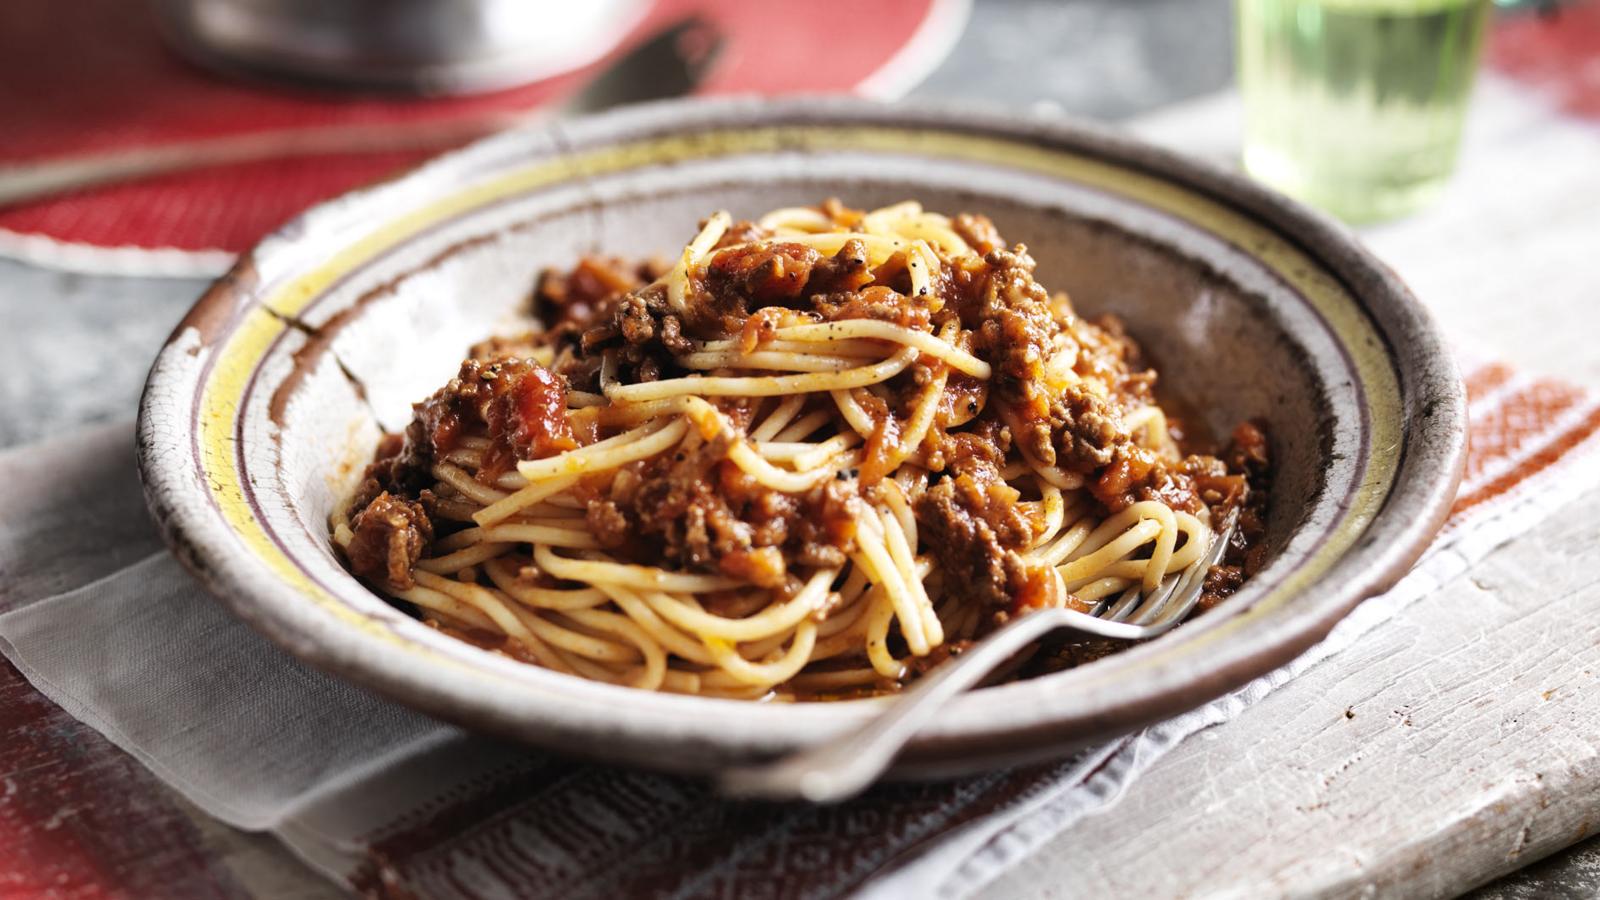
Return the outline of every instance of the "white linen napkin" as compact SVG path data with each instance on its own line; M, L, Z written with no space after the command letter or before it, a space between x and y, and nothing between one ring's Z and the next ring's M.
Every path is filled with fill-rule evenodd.
M0 649L41 692L125 750L207 812L234 826L252 830L323 832L328 809L338 816L353 787L366 816L378 820L408 811L427 796L406 796L395 809L385 802L396 795L372 789L385 776L445 754L450 765L432 767L424 779L438 794L529 757L528 751L473 737L308 668L269 644L211 599L165 550L147 517L134 466L132 425L118 423L0 456L0 548ZM338 876L349 867L313 842L294 846L321 870Z

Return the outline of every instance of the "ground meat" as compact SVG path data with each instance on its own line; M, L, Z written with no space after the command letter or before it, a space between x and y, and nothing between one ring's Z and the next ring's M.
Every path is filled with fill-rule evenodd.
M1027 456L1038 462L1087 476L1091 492L1113 512L1141 499L1158 499L1182 508L1199 509L1190 480L1155 453L1139 446L1122 423L1119 411L1152 403L1154 374L1141 366L1138 347L1126 334L1119 320L1109 317L1094 325L1075 316L1064 298L1052 300L1033 278L1034 261L1020 245L1016 250L990 249L983 258L988 270L979 299L966 301L959 315L975 329L975 350L995 368L989 391L1002 416L1012 425L1012 436ZM977 221L966 222L967 235L980 245L989 238ZM1065 374L1061 360L1070 360L1072 371Z
M627 345L648 352L660 350L668 354L681 354L690 352L693 347L692 342L683 336L681 319L669 311L663 292L647 291L622 298L614 307L611 325Z
M1241 565L1247 578L1264 566L1269 546L1265 540L1267 504L1272 478L1270 450L1263 426L1248 421L1238 425L1221 457L1232 470L1244 472L1248 488L1239 506L1240 516L1234 544L1227 560Z
M741 322L750 310L775 305L788 305L801 297L811 276L812 268L823 258L817 250L803 244L775 242L744 246L717 253L704 272L705 288L717 310L733 312Z
M1044 364L1055 352L1055 338L1062 331L1044 289L1032 278L1035 262L1020 245L1015 251L993 250L983 258L990 269L985 287L977 303L969 303L960 315L976 333L976 351L993 366L992 391L997 401L1003 403L1013 417L1026 422L1046 419L1051 403L1043 381Z
M570 316L546 335L545 342L564 348L555 368L578 390L598 391L602 361L609 356L618 381L632 383L687 374L676 365L676 357L693 351L692 339L712 340L741 335L748 348L775 329L780 317L760 315L768 309L784 310L821 320L874 319L927 330L946 294L970 289L982 273L968 272L968 280L957 286L948 273L941 273L940 296L906 298L910 283L905 254L896 253L875 269L869 267L867 250L860 240L849 241L829 257L804 244L779 242L745 245L767 234L751 223L737 223L719 240L718 249L702 272L691 274L683 311L669 307L664 285L651 285L591 302L595 309L585 317ZM1032 259L999 250L1004 259L1031 270ZM596 282L596 278L572 275L571 284ZM548 286L572 290L566 281L551 279ZM837 213L847 219L852 215L841 208ZM1032 282L1023 275L1015 285Z
M567 334L566 342L571 351L556 366L575 388L592 392L600 391L599 379L603 361L608 353L612 356L616 379L625 383L649 381L678 374L674 356L692 351L693 343L684 335L682 319L669 307L664 287L653 285L641 290L614 298L596 314L592 323L580 332Z
M1248 489L1248 481L1246 475L1230 472L1223 460L1207 455L1191 455L1181 463L1181 471L1190 479L1195 493L1203 504L1212 508L1223 508L1235 506L1246 497Z
M540 458L578 447L566 418L567 386L561 377L527 359L465 360L455 379L415 408L415 417L406 439L413 458L434 460L454 450L463 434L482 431L490 443L478 474L481 480L491 480L510 469L517 460Z
M727 236L702 272L691 272L683 314L690 331L708 337L722 337L738 333L753 312L768 307L801 307L813 266L822 259L821 254L806 245L793 243L764 243L746 246L730 246Z
M1032 525L1016 506L1019 494L1002 480L993 465L976 454L958 458L955 474L930 486L913 504L921 540L927 544L948 583L957 584L982 605L1009 610L1027 578L1027 567L1018 553L1033 539Z
M1243 585L1244 579L1242 567L1235 565L1221 564L1212 567L1207 573L1198 607L1201 612L1209 610L1228 596L1236 592Z
M1075 318L1070 321L1070 329L1078 349L1075 371L1082 376L1094 379L1107 387L1109 398L1122 408L1129 409L1154 403L1153 389L1157 378L1156 373L1144 364L1141 351L1137 344L1127 333L1121 319L1113 315L1103 315L1092 323Z
M346 506L346 512L351 516L363 509L380 494L386 491L402 496L416 497L428 484L427 463L410 454L410 446L404 434L384 434L380 440L373 462L366 467L361 482Z
M606 498L598 498L588 503L586 511L586 524L590 533L603 548L614 550L627 546L631 539L629 520L615 500Z
M1189 457L1175 466L1148 450L1124 444L1113 461L1089 487L1092 494L1112 511L1118 511L1135 502L1151 500L1158 501L1174 509L1198 514L1205 504L1193 478L1186 471L1193 466L1203 464L1204 457Z
M1230 445L1224 452L1224 457L1227 467L1235 471L1243 472L1253 478L1263 478L1267 475L1269 467L1269 447L1264 429L1255 423L1247 421L1239 424L1232 435Z
M414 585L412 570L433 537L433 528L422 504L383 492L371 500L352 520L351 525L354 536L345 552L354 572L394 591L407 590Z
M1120 511L1140 499L1143 491L1148 490L1152 482L1167 477L1166 469L1159 457L1152 451L1128 443L1117 446L1112 459L1089 488L1096 499L1112 512Z
M839 292L814 298L814 309L827 321L840 321L854 319L869 319L888 322L919 330L928 329L932 317L927 298L908 297L888 287L875 285L858 292Z
M726 459L726 444L716 440L695 450L628 466L629 488L589 502L586 521L599 542L608 549L645 564L663 562L677 569L725 574L762 587L785 590L796 587L788 573L790 562L822 568L842 568L852 545L858 499L852 485L832 480L800 496L763 488Z
M947 480L935 485L919 497L914 509L922 538L933 550L935 559L947 579L969 591L975 600L986 605L999 605L1006 600L1007 577L1004 563L1009 551L1002 545L994 531L980 515L975 514L962 503L954 480Z
M1219 458L1199 457L1210 460L1207 477L1196 477L1201 497L1212 508L1215 521L1229 508L1238 509L1238 522L1221 562L1209 571L1200 603L1201 612L1208 609L1236 591L1266 564L1270 548L1266 535L1267 500L1271 489L1269 444L1263 428L1256 423L1245 422L1238 425Z
M352 517L382 492L415 499L432 481L432 464L457 447L462 436L469 433L484 435L491 441L478 476L487 481L510 469L517 459L538 458L578 446L566 422L566 386L558 376L529 360L500 358L491 360L471 359L464 362L456 378L427 400L413 406L413 418L402 435L385 435L348 507Z
M1116 411L1099 396L1079 385L1070 387L1051 403L1049 423L1053 445L1058 463L1071 470L1083 472L1111 463L1117 442L1126 439L1126 431L1121 427Z
M549 330L568 323L582 328L589 324L597 311L609 301L654 281L667 271L667 265L661 259L653 259L637 264L631 264L619 258L586 256L571 270L548 269L541 273L533 295L532 312Z
M796 559L807 558L818 567L838 568L843 566L849 553L853 552L856 533L856 517L861 509L861 501L853 485L840 481L829 481L804 495L793 520L789 523L787 548Z
M952 222L952 226L956 233L980 256L1004 247L1004 242L991 220L987 216L963 213L956 216Z
M715 245L714 250L770 238L772 233L756 223L746 220L741 220L732 223ZM704 228L705 222L701 222L699 227Z
M626 297L615 307L612 320L613 328L608 332L599 332L609 339L612 334L619 334L628 344L636 346L646 344L655 337L660 320L664 318L665 303L660 304L653 311L645 296L631 295ZM594 345L596 341L596 332L591 331L586 337L586 345Z
M1085 474L1111 464L1120 446L1128 444L1131 438L1119 421L1115 409L1102 398L1080 383L1069 386L1051 400L1047 417L1041 420L1023 420L1017 427L1017 440L1028 454L1043 464L1059 466L1069 471Z
M873 278L865 245L857 238L845 242L834 255L818 261L812 266L810 278L805 289L806 295L814 297L853 292L868 284Z
M1013 447L1013 437L1010 428L991 419L984 419L972 423L965 431L947 431L939 427L925 446L929 449L924 461L929 469L934 472L955 471L971 471L969 466L980 460L991 468L997 469L1004 464L1005 455Z

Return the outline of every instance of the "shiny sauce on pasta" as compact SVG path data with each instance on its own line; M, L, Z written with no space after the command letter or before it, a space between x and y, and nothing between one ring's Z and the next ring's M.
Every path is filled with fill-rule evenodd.
M1045 605L1089 608L1127 589L1149 588L1200 560L1224 511L1242 515L1223 562L1208 574L1205 608L1231 593L1262 563L1269 462L1261 425L1242 422L1224 446L1198 453L1156 400L1156 374L1115 316L1089 320L1038 283L1027 247L1007 244L984 216L933 214L910 202L866 212L831 201L736 223L723 212L708 218L675 260L639 264L593 256L539 278L527 333L491 338L473 349L452 380L420 403L406 432L388 438L347 505L334 515L333 535L353 572L451 635L555 671L636 687L744 698L824 699L893 690L1013 617ZM1053 644L1018 666L1027 675L1096 657L1092 646Z

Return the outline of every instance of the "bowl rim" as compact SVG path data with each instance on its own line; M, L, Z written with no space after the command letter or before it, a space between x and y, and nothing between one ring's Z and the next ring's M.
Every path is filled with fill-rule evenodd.
M315 666L435 715L519 739L631 762L681 768L671 759L654 759L625 744L670 732L676 741L707 741L707 760L766 754L823 738L868 716L875 701L785 706L785 715L812 726L804 738L792 728L734 745L675 730L674 719L732 705L760 718L772 709L743 702L648 694L665 702L628 704L628 717L594 713L593 704L607 702L607 691L641 692L567 678L566 698L550 693L484 699L479 679L450 673L418 674L415 660L394 649L336 633L292 597L296 589L266 575L228 535L229 527L212 507L180 500L197 489L188 468L193 462L154 406L175 377L161 365L189 330L211 340L225 335L259 301L260 272L316 231L432 189L468 177L473 166L561 134L638 136L659 133L662 123L703 124L877 122L984 134L1067 147L1178 184L1250 215L1285 236L1340 277L1386 344L1384 355L1400 385L1403 444L1394 483L1366 528L1301 602L1285 604L1204 659L1154 667L1138 689L1111 700L1103 691L1056 707L1048 718L1013 718L1005 727L948 727L912 743L904 762L914 768L967 768L1042 755L1117 735L1205 703L1288 661L1322 638L1355 604L1392 586L1419 557L1448 514L1465 463L1466 395L1457 368L1433 319L1394 272L1370 254L1346 227L1221 167L1144 143L1112 128L1062 117L1046 121L949 102L886 104L840 97L771 99L740 97L664 101L494 136L424 163L397 177L316 205L263 239L205 293L169 338L148 379L140 408L138 461L152 515L173 553L215 596L281 647Z

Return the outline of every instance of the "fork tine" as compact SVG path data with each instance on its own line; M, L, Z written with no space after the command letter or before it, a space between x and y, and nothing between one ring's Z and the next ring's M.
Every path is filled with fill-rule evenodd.
M1136 583L1127 590L1104 610L1098 613L1097 617L1110 621L1119 622L1125 621L1136 605L1140 594L1141 586Z
M1237 523L1237 510L1232 510L1202 556L1182 572L1165 577L1154 591L1141 599L1141 584L1134 584L1113 602L1105 601L1092 614L1099 618L1146 627L1169 627L1186 616L1194 607L1203 592L1205 578L1211 567L1220 561Z
M1237 524L1238 515L1237 510L1232 510L1216 535L1206 553L1183 574L1183 585L1175 593L1175 600L1150 622L1145 623L1152 627L1170 627L1188 616L1203 594L1205 579L1211 568L1220 562Z
M1140 623L1148 626L1162 626L1184 617L1191 610L1203 591L1204 579L1211 566L1206 560L1199 560L1179 575L1167 602L1146 620Z
M1142 602L1127 620L1130 624L1147 625L1160 614L1177 592L1185 571L1163 578L1156 589Z

